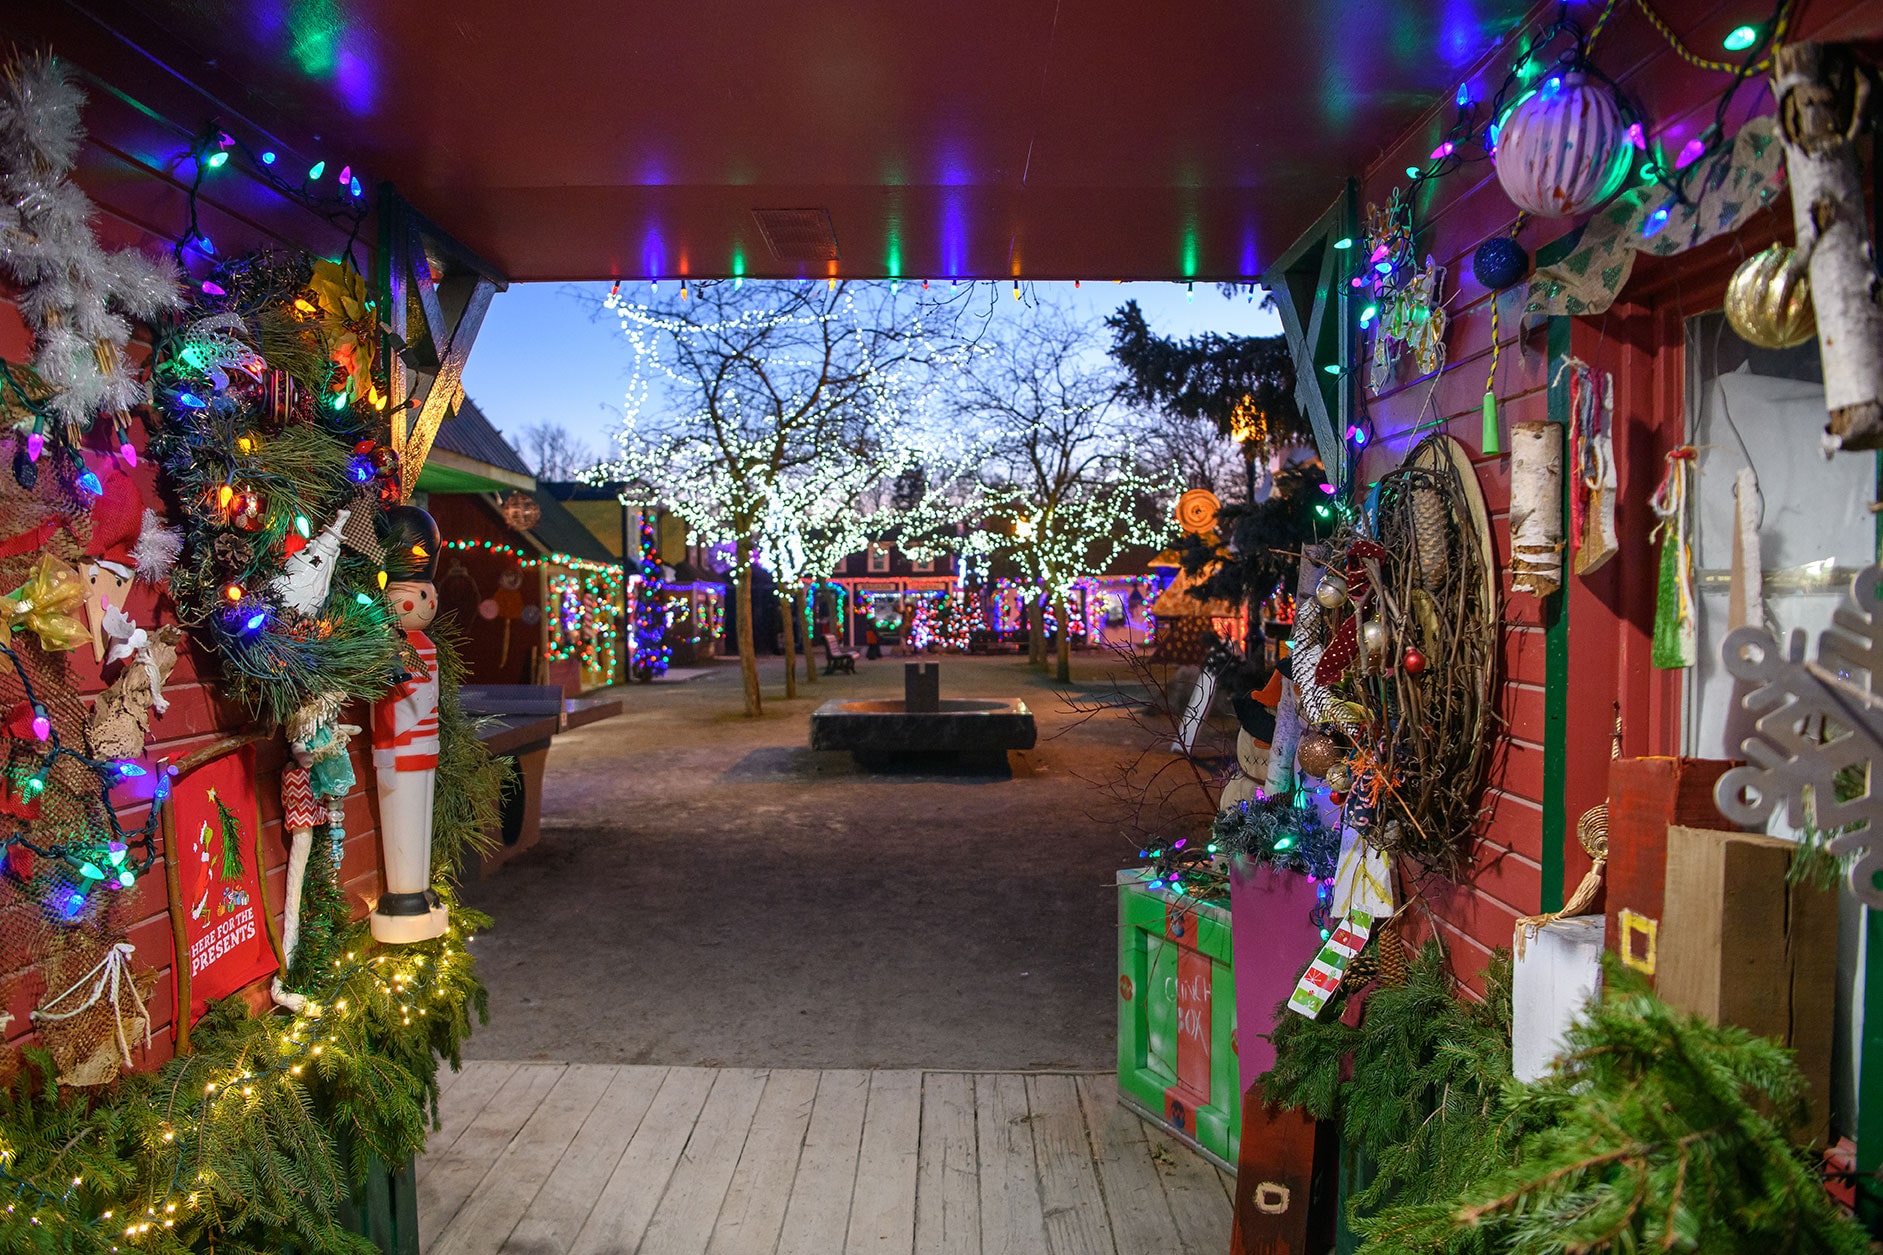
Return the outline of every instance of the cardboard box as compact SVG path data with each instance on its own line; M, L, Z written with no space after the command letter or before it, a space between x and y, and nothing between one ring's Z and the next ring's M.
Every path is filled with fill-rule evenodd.
M1766 835L1677 826L1668 830L1664 905L1659 934L1658 994L1671 1006L1778 1041L1791 1048L1810 1087L1811 1113L1802 1131L1820 1146L1827 1138L1837 954L1838 899L1835 891L1785 881L1795 843Z

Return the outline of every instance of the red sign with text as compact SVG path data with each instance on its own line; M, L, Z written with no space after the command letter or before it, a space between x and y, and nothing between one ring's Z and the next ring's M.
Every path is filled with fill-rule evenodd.
M246 747L199 768L174 783L172 794L174 837L167 855L177 861L185 908L192 1023L204 1013L208 1001L226 997L273 973L277 966L266 931L256 858L256 835L260 817L255 785L253 747Z

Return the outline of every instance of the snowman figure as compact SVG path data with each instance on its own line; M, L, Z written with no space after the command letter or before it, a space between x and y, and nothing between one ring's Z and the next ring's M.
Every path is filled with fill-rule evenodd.
M343 508L320 534L291 554L286 560L282 573L270 585L285 608L310 616L318 616L327 599L339 555L342 539L341 534L351 512Z
M438 526L427 512L411 505L389 509L382 524L389 581L384 592L406 641L416 649L421 673L401 676L389 694L373 706L372 739L387 892L382 895L369 920L374 938L385 943L411 943L443 936L448 924L447 913L431 888L430 855L435 777L439 751L437 651L425 632L436 615L435 570L441 540Z

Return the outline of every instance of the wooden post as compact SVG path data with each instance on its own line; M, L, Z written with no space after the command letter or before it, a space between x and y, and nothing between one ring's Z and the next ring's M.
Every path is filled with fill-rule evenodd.
M1825 438L1827 450L1857 451L1883 448L1883 302L1872 258L1860 164L1855 143L1867 120L1870 84L1849 46L1806 42L1779 46L1772 56L1779 131L1785 143L1799 262L1807 265L1818 333L1829 421Z
M178 862L173 803L167 798L161 802L160 827L163 841L166 887L173 945L173 976L174 998L172 1030L174 1053L180 1056L190 1053L190 1019L191 995L190 956L186 933L185 912ZM160 761L158 770L164 769Z

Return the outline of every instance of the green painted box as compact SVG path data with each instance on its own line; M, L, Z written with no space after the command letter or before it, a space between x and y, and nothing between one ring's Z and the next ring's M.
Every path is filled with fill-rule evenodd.
M1229 910L1148 887L1149 873L1134 869L1119 872L1118 1076L1122 1102L1165 1127L1233 1173L1238 1156L1242 1104L1238 1068Z

